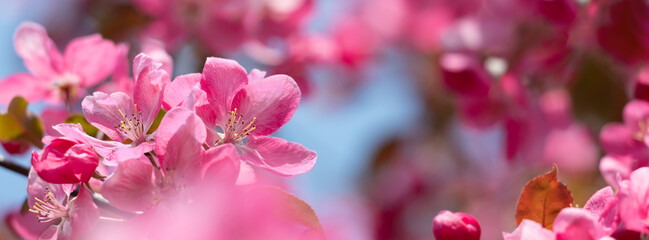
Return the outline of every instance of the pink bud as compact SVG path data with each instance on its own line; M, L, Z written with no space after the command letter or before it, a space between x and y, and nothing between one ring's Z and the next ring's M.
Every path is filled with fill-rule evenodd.
M433 232L436 239L441 240L479 240L481 231L478 221L475 218L468 214L460 212L453 213L445 210L439 213L433 220Z
M39 176L46 182L58 184L72 184L82 182L88 182L98 165L98 157L93 149L90 145L85 144L66 138L55 138L41 152L40 156L36 151L32 151L32 166Z
M646 67L641 70L635 77L635 84L634 97L637 99L646 100L644 101L649 101L649 67Z

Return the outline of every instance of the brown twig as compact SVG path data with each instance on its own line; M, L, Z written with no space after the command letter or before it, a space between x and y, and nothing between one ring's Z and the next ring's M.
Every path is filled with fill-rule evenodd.
M4 156L0 155L0 167L3 167L14 172L27 177L29 174L29 168L27 168L18 164L11 160L5 159Z

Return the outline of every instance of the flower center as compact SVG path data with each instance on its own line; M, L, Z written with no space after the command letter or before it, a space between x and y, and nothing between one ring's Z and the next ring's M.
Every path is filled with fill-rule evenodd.
M71 102L76 96L78 86L81 80L77 75L69 73L64 73L52 82L52 86L57 89L58 89L60 97L62 98L67 102Z
M142 112L137 110L137 104L135 104L134 108L137 113L131 113L130 115L126 114L120 109L119 111L123 118L123 120L121 120L119 125L115 126L116 129L125 136L132 141L137 144L146 141L147 130L148 131L141 120L142 118Z
M224 135L221 140L218 141L216 145L219 145L225 143L235 143L242 140L248 136L249 136L252 131L256 129L255 121L257 120L254 116L250 122L246 122L242 113L237 114L237 110L236 107L233 111L229 111L230 116L223 130L224 131Z
M47 188L47 193L45 201L35 197L36 202L32 208L28 210L36 214L39 222L50 222L65 217L69 217L68 213L69 209L61 204L57 201L52 193Z

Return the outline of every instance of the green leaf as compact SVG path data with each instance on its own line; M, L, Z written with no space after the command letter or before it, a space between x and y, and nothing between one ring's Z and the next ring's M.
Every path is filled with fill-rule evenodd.
M154 121L149 129L148 134L151 134L156 131L160 124L162 120L166 113L166 110L162 109L160 109L160 110Z
M28 102L23 98L19 96L13 98L9 104L7 112L0 115L0 141L10 141L18 139L23 139L33 144L38 147L43 148L41 141L44 133L44 129L41 120L37 116L32 114L27 111Z
M88 134L90 136L96 136L99 131L99 130L88 122L82 114L78 113L70 116L66 119L65 123L77 123L81 125L84 132Z

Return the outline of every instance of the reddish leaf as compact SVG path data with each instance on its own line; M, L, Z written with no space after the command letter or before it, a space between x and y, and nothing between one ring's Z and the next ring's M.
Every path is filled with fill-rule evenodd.
M551 171L536 177L526 184L518 200L516 211L516 222L518 226L524 218L538 222L545 228L552 230L553 221L562 209L570 206L573 202L573 198L571 193L565 185L557 180L557 169L556 164Z

